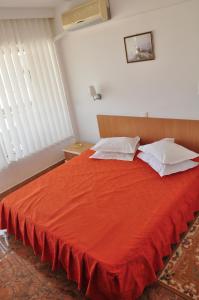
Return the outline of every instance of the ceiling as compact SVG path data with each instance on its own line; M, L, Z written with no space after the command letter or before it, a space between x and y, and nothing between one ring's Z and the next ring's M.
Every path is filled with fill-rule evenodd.
M32 7L55 7L61 3L66 2L73 1L71 0L0 0L0 7L10 7L8 8L17 7L21 8Z

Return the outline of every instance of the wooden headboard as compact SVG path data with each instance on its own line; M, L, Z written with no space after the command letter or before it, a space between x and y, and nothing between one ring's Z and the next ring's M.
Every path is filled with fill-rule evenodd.
M175 137L176 142L186 147L199 153L199 120L168 119L158 118L133 117L123 116L98 115L97 117L100 135L103 138L107 137L126 136L131 137L137 135L141 137L141 143L144 144L150 143L165 137Z

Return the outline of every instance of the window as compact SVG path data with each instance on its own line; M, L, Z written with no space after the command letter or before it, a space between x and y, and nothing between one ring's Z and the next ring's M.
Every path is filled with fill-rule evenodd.
M0 170L11 162L20 159L62 140L72 135L71 125L65 96L60 74L55 50L52 38L51 25L49 20L45 19L35 19L31 20L5 20L0 21L0 122Z

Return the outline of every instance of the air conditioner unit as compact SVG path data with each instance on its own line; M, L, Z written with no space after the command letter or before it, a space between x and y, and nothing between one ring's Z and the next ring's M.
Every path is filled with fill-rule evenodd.
M106 21L111 18L110 17L110 10L109 1L107 0L90 0L86 2L69 10L62 14L62 20L63 28L67 30L76 30L82 27L92 25L90 24L95 24Z

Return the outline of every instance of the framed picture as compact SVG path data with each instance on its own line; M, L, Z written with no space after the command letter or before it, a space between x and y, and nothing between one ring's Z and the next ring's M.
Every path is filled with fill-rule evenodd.
M147 33L143 33L125 37L124 40L125 47L126 53L127 63L139 62L144 61L150 60L154 60L155 58L153 43L153 37L152 32L145 32Z

